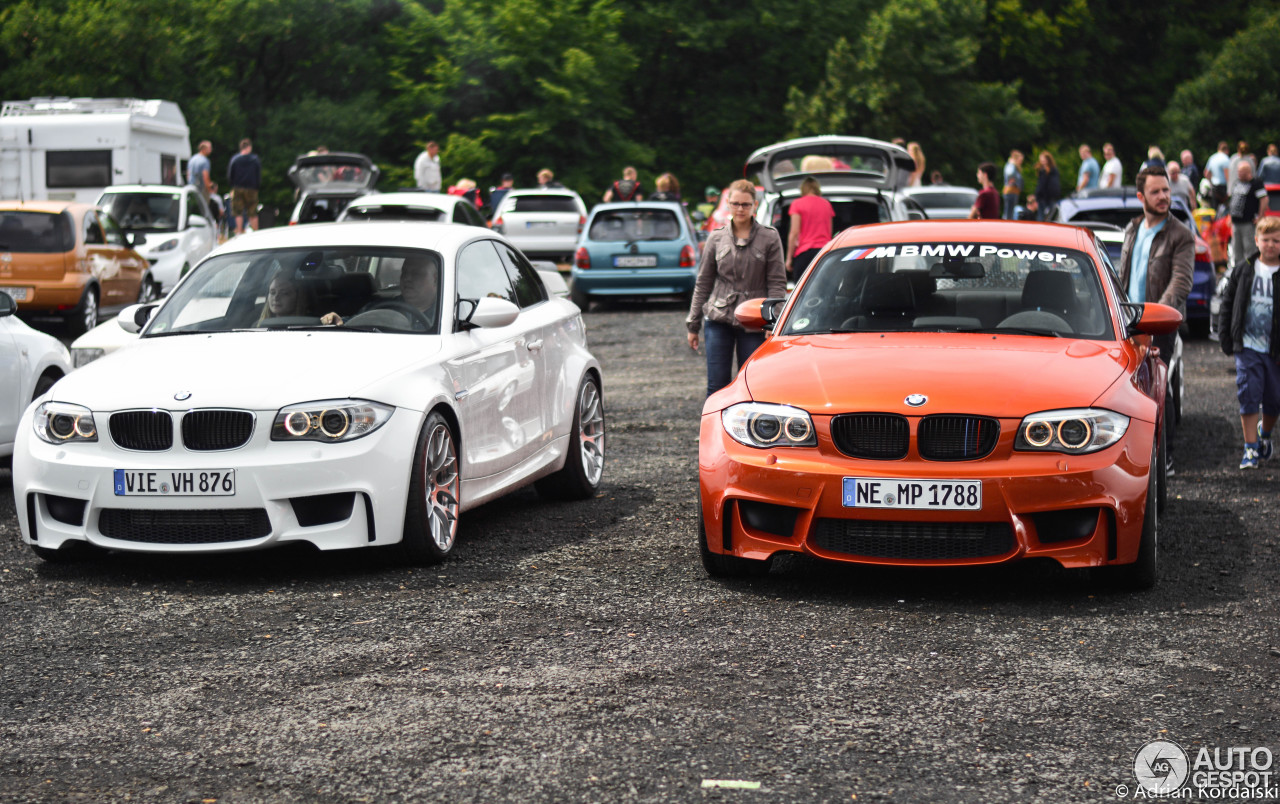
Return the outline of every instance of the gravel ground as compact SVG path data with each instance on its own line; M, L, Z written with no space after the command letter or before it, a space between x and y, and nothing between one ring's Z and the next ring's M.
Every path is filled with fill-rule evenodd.
M337 554L285 551L189 560L118 555L73 567L43 564L18 542L9 473L0 469L0 617L0 802L559 802L1116 801L1117 784L1134 788L1133 755L1149 739L1172 739L1188 749L1266 746L1280 755L1280 642L1275 489L1280 460L1252 473L1239 472L1233 370L1211 342L1187 346L1188 394L1162 539L1159 587L1136 596L1091 586L1086 575L1035 564L966 571L909 572L830 566L802 558L780 560L766 578L723 583L705 576L694 547L697 424L705 364L684 347L679 304L613 306L588 314L589 339L603 365L610 442L603 494L585 503L549 504L527 490L465 515L455 556L439 567L407 570L375 552ZM745 780L757 789L704 788L704 780Z

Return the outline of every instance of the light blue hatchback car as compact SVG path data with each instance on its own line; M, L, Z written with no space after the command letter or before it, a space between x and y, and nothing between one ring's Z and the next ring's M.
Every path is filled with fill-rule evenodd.
M579 239L571 274L570 297L582 309L586 310L592 297L635 297L691 294L694 287L700 249L699 240L682 205L677 202L640 201L598 204L591 212L588 223Z

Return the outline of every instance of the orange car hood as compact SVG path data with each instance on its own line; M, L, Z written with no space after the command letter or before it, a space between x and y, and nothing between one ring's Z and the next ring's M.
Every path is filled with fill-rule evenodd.
M816 414L864 410L920 415L931 413L976 413L1014 419L1037 410L1089 406L1126 371L1131 356L1123 343L1012 335L908 333L861 333L772 338L756 352L745 369L746 384L753 400L795 405ZM919 408L906 405L905 397L921 393L929 400Z

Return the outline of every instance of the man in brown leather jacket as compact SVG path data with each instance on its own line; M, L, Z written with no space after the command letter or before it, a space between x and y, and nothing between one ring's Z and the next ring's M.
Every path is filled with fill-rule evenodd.
M1167 174L1163 167L1147 167L1140 171L1136 180L1137 194L1143 206L1143 215L1133 219L1126 228L1118 271L1130 302L1156 302L1176 308L1185 315L1185 302L1193 282L1194 236L1190 230L1169 213L1171 192ZM1153 343L1167 360L1173 353L1176 335L1154 336ZM1167 406L1165 421L1166 442L1171 455L1175 423L1171 407Z

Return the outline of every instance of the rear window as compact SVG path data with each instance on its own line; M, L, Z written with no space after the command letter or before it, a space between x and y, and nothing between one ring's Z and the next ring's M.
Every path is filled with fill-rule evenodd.
M676 216L671 210L638 208L603 212L597 215L589 228L588 239L605 242L631 242L638 241L675 240L680 237L680 226Z
M948 208L971 207L976 199L976 193L951 193L928 193L914 194L910 197L926 209L941 208Z
M60 253L72 250L75 241L70 214L21 211L0 211L0 252L33 253Z
M1141 209L1110 208L1106 209L1078 210L1067 222L1077 224L1085 222L1096 222L1109 224L1124 229L1132 219L1141 214Z
M445 220L445 213L439 209L431 208L418 208L392 205L390 206L364 206L351 208L346 212L345 220L409 221L417 222L435 222Z
M524 195L511 198L512 205L509 211L518 213L541 212L575 213L579 212L575 199L571 196L559 195Z

